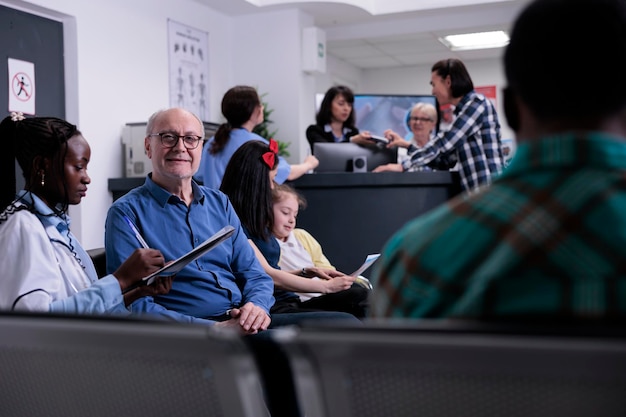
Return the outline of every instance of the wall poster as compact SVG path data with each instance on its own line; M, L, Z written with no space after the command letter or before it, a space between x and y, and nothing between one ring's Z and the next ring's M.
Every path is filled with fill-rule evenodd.
M168 41L170 89L170 107L181 107L193 112L203 121L209 121L208 96L208 32L199 30L168 19Z
M496 106L497 108L497 90L495 85L489 85L485 86L476 86L474 89L476 93L484 95L485 97L491 101L495 108Z
M501 140L505 166L510 163L515 153L517 147L515 138L502 138ZM498 106L497 105L497 89L495 85L489 85L485 86L474 87L476 92L483 95L493 103L494 107ZM498 114L500 123L503 123L503 118Z

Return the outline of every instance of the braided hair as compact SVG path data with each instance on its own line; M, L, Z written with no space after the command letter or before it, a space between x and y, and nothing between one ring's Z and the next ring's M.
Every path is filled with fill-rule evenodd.
M76 126L64 120L53 117L34 117L14 121L12 117L8 116L0 124L0 140L11 142L13 146L6 147L11 157L16 159L22 170L26 184L25 189L32 191L39 180L41 168L37 166L46 158L57 163L53 168L59 176L64 177L63 165L67 151L67 141L72 137L80 133ZM68 203L66 193L64 193L66 201L61 201L63 213L67 210Z

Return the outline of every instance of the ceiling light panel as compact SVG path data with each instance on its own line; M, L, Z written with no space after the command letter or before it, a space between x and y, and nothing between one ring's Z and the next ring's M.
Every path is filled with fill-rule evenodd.
M451 50L455 51L496 48L505 47L509 42L509 36L503 31L492 31L488 32L470 33L466 34L450 35L438 39L441 42Z

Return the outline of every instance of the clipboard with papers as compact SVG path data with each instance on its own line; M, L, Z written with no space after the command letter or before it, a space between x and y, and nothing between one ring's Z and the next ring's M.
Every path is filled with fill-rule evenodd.
M228 225L217 232L198 246L182 256L158 270L143 278L139 283L128 288L125 292L130 291L138 286L151 285L158 276L170 276L176 274L191 262L197 259L211 250L226 240L233 234L235 230L233 226Z

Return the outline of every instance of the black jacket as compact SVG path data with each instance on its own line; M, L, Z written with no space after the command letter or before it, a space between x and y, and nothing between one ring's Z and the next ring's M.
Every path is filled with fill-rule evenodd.
M311 147L311 151L313 152L313 144L317 142L335 142L335 140L332 132L327 132L324 130L324 126L314 125L310 125L306 131L306 136L309 143ZM358 134L359 132L357 128L347 128L349 129L345 136L345 140L342 142L348 142L350 137Z

